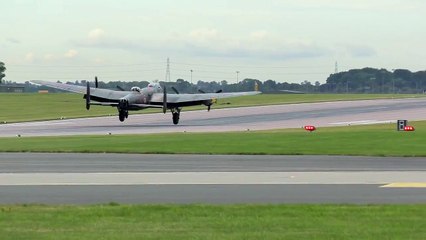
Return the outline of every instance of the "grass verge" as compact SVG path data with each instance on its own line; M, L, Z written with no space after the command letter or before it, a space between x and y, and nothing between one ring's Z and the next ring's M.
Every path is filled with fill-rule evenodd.
M113 135L46 137L24 137L0 138L0 151L5 152L84 152L89 153L93 152L120 153L151 153L170 154L174 153L199 154L266 154L289 155L357 155L384 156L426 156L426 121L410 122L417 130L413 132L397 132L395 124L390 124L320 128L316 132L309 133L302 129L291 129L268 131L231 132L221 133L180 133L133 135Z
M90 111L86 111L82 95L70 93L44 94L31 93L23 94L0 93L0 100L2 107L2 112L0 116L0 123L7 122L16 122L42 120L48 120L64 118L72 118L117 115L117 110L112 107L91 106ZM260 94L262 95L248 96L226 99L219 99L217 104L212 108L220 108L277 104L309 102L332 101L350 100L411 97L424 97L424 95L402 94L393 95L389 94ZM158 110L149 109L144 111L132 112L133 113L144 113L161 112ZM184 110L206 109L203 105L202 107L194 107L184 108Z
M365 206L355 205L242 205L128 205L111 204L107 205L83 206L48 206L34 205L12 206L0 206L0 235L3 240L15 239L319 239L426 239L426 222L424 218L426 214L426 205L369 205Z

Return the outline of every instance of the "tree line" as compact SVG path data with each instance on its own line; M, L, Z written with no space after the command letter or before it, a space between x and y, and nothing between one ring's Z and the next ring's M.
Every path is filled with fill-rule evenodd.
M237 91L253 91L256 83L259 90L265 93L295 92L312 93L381 93L386 94L397 93L424 93L426 89L426 71L420 71L414 72L404 69L397 69L390 71L384 69L364 68L362 69L354 69L347 71L332 74L327 78L325 83L322 84L318 81L312 83L306 80L300 83L278 82L270 79L263 82L257 79L252 79L248 78L236 83L230 83L225 80L218 82L214 81L210 82L199 80L197 83L193 84L183 79L178 79L174 82L159 82L169 88L173 87L183 93L194 93L200 90L206 92L214 92L221 90L226 92ZM99 87L104 88L115 89L119 86L127 90L134 86L145 87L150 82L146 81L135 81L131 82L125 81L112 81L107 83L103 82L99 82ZM68 83L80 85L85 85L87 81L83 80Z
M331 75L327 78L326 83L320 86L320 92L344 93L346 92L355 93L424 93L426 89L426 71L422 71L412 72L406 69L396 69L392 71L389 71L385 69L365 68L361 69L353 69L345 72L341 72Z
M160 81L160 84L170 89L169 92L174 88L180 93L215 92L221 90L225 92L253 91L256 84L259 90L265 93L296 92L307 93L383 93L387 94L394 93L424 93L426 89L426 71L422 71L412 72L406 69L394 69L392 72L385 69L368 68L352 69L347 71L331 74L322 85L318 80L313 83L306 80L300 83L277 82L277 81L270 79L263 82L257 79L247 78L237 83L231 83L225 80L219 82L215 81L211 82L200 80L194 84L184 79L178 79L174 82L166 82ZM149 81L115 81L105 82L99 81L99 88L130 90L132 86L145 87L148 85ZM34 92L47 89L52 92L58 92L58 90L48 88L44 86L33 85L28 81L23 84L16 85L24 86L26 92ZM4 63L0 61L0 84L5 75L6 68ZM65 83L85 86L87 80L77 80ZM11 81L6 81L7 84L16 84ZM94 81L90 81L93 85Z

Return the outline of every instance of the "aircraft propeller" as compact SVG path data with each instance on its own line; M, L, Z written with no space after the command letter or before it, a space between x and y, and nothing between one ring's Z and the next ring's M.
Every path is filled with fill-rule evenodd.
M171 87L173 91L177 94L179 94L179 92L176 88L172 86L173 87Z
M166 88L164 85L163 90L163 113L166 113L167 109L167 95Z
M121 91L125 91L125 89L124 89L118 85L115 87Z
M85 97L86 101L86 109L89 110L90 108L90 86L88 81L87 80L86 95Z

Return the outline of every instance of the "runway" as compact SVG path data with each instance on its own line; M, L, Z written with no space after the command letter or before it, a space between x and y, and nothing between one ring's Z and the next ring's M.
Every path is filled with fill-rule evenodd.
M391 158L335 156L246 156L176 155L87 154L0 153L0 204L33 203L60 204L86 204L111 202L128 203L215 203L219 204L238 203L420 203L426 203L426 158ZM252 107L185 112L181 113L181 123L174 127L168 114L148 114L132 115L123 124L115 117L106 117L9 124L0 124L0 137L13 136L35 136L93 134L122 134L176 132L209 132L259 130L300 127L304 125L314 125L318 127L393 122L398 119L426 120L426 98L396 99L297 104Z
M216 203L220 204L237 203L426 203L426 158L398 158L331 156L281 156L175 155L102 154L70 154L0 153L0 204L29 203L66 204L86 204L111 202L128 203Z
M179 125L173 125L171 121L171 114L140 114L132 115L123 123L119 122L117 117L103 117L79 119L68 119L51 121L4 124L0 124L0 137L15 136L46 136L63 135L130 134L164 133L169 132L210 132L233 131L262 130L285 128L297 128L306 125L314 125L318 127L362 124L385 123L394 123L397 119L418 120L426 120L426 98L412 98L408 99L395 99L352 101L294 104L221 109L214 109L210 112L204 111L182 111Z

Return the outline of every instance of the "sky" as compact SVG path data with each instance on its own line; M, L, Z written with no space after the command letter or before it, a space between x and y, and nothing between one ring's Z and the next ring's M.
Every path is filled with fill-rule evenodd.
M270 79L280 82L298 82L307 81L324 83L329 75L335 72L335 62L339 71L367 67L391 69L401 68L413 71L426 70L426 1L420 0L232 0L199 1L191 0L143 0L12 0L2 2L0 18L0 60L6 64L6 80L21 82L37 79L56 81L92 80L97 75L101 81L145 81L162 80L166 79L167 59L170 58L170 79L174 81L179 78L191 81L191 69L193 83L199 80L219 82L225 80L231 83L247 78L254 78L263 81Z

